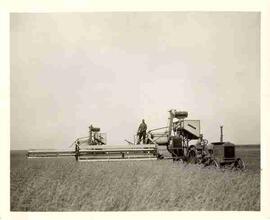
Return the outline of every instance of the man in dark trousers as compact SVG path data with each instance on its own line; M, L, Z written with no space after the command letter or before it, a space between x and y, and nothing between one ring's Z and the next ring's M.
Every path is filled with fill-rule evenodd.
M137 144L140 144L141 140L142 137L143 139L143 144L145 144L145 140L146 136L147 126L143 118L141 125L140 123L140 125L138 129L137 136L138 134L138 139Z

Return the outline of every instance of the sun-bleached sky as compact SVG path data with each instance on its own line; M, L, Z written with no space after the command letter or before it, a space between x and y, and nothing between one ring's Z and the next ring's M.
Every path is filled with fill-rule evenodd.
M66 148L77 138L88 135L88 127L91 123L107 133L108 144L125 144L124 139L132 140L143 117L150 129L167 125L168 110L173 109L189 111L189 119L201 119L201 132L210 142L219 140L219 126L224 124L224 139L239 144L260 144L260 13L251 12L96 12L94 13L12 13L10 18L11 110L11 149L44 148Z

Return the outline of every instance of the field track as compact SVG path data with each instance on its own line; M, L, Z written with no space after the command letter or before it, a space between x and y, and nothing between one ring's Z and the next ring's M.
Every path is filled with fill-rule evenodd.
M242 146L237 148L237 154L246 162L247 170L243 172L239 171L219 170L211 168L203 168L198 165L186 165L179 163L174 163L170 160L148 161L102 162L76 163L74 158L49 158L27 159L24 151L11 151L10 184L11 211L136 211L143 210L152 211L175 210L180 211L185 210L245 210L260 211L260 147Z

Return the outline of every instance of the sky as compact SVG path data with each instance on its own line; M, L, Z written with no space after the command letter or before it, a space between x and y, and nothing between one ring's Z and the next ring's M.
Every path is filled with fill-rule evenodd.
M190 119L198 119L201 123L201 132L209 142L218 141L220 136L219 126L224 125L224 140L239 144L260 144L260 13L254 12L94 12L92 13L12 13L10 17L10 73L11 95L11 149L46 148L67 148L76 138L88 135L88 127L92 124L107 134L108 144L125 144L124 139L132 140L142 119L145 119L149 129L166 126L170 109L188 111Z

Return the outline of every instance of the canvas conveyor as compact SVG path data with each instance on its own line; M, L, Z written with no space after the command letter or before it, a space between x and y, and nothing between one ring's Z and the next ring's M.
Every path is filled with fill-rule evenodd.
M72 151L73 150L29 150L27 154L28 158L48 158L59 157L74 156L77 161L120 161L127 160L125 161L132 160L157 160L157 149L155 145L149 144L147 145L102 145L98 146L96 145L90 146L83 148L78 148Z

